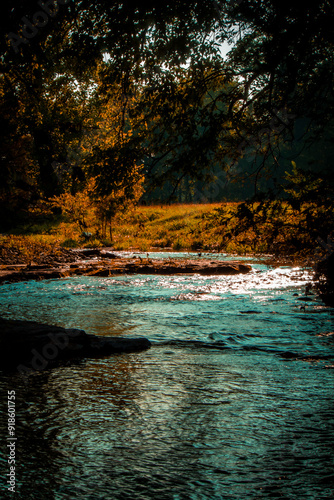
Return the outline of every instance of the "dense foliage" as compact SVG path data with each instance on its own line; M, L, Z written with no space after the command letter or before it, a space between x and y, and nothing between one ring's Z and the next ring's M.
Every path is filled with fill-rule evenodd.
M70 0L40 2L8 0L1 3L1 35L0 90L1 126L0 201L4 227L18 213L42 200L89 191L105 225L122 206L138 199L145 174L146 200L219 201L225 199L244 199L254 193L261 208L250 216L246 204L239 220L259 228L280 197L305 215L305 230L312 241L333 231L332 141L333 137L333 32L334 8L331 1L307 2L268 0L215 0L175 2L84 0L77 2ZM231 47L226 58L222 52L222 43ZM265 193L270 195L268 207L264 199ZM284 216L284 202L279 202Z

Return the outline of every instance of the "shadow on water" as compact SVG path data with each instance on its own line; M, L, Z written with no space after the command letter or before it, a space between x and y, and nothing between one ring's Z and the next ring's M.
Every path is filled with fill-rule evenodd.
M104 432L104 427L107 435L114 426L113 412L116 407L120 413L127 412L127 408L138 394L135 377L130 373L136 368L127 355L115 356L107 374L98 363L95 367L94 362L56 369L51 371L47 370L28 376L4 376L1 380L2 392L6 395L8 390L16 389L16 419L17 491L15 498L34 499L57 498L86 498L77 494L84 493L76 485L76 481L81 482L78 461L92 459L91 465L95 464L94 456L98 457L102 449L109 445ZM5 439L8 434L6 417L1 422L1 434ZM3 459L0 488L5 486L4 476L8 467ZM5 417L8 409L4 404L1 413ZM106 408L107 399L111 399L111 407ZM10 493L7 498L14 498ZM99 436L95 435L98 428Z
M146 353L116 356L109 359L87 361L83 366L65 367L34 375L26 385L20 377L7 383L15 383L20 396L17 407L18 467L18 498L35 499L53 498L114 499L145 499L294 498L330 498L333 491L333 466L334 422L332 386L332 371L303 361L284 361L274 356L264 362L261 353L237 355L226 351L216 352L202 348L188 350L184 347L157 346Z

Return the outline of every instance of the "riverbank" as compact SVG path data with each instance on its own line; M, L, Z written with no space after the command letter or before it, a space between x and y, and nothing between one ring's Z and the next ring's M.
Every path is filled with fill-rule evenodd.
M236 214L240 203L226 203L222 204L212 204L157 206L138 207L125 214L115 217L112 232L112 240L101 237L98 226L88 226L85 232L62 216L31 215L26 223L14 228L10 233L0 235L0 282L67 277L74 275L87 275L108 276L120 274L176 274L180 273L225 274L248 271L229 262L227 268L222 262L218 269L216 263L211 263L212 254L223 255L235 255L239 260L241 256L246 259L257 258L271 266L314 267L327 250L322 248L310 248L306 241L301 246L297 237L295 244L291 246L291 227L299 223L299 219L290 214L289 227L286 231L280 230L274 240L268 228L285 221L271 220L262 228L260 233L243 226ZM151 259L120 259L120 253L124 251L131 253L142 252L141 256L156 252L192 252L199 255L208 254L207 261L203 258L198 262L192 259L182 263L178 258L177 263L164 259L151 263Z
M260 218L258 211L259 207L256 203L244 212L240 203L229 202L221 204L184 204L149 206L140 206L121 214L116 215L112 222L111 232L104 234L98 223L87 216L84 229L64 215L33 213L26 214L19 225L12 228L5 234L0 235L0 263L9 263L8 258L14 259L19 257L20 261L11 263L35 262L40 254L59 253L59 249L112 247L116 251L133 251L150 252L162 250L167 251L185 251L235 254L240 255L256 255L271 254L275 256L289 256L289 260L313 260L315 250L325 254L326 250L308 230L304 218L286 207L284 213L274 213L265 218ZM255 212L253 226L246 217Z

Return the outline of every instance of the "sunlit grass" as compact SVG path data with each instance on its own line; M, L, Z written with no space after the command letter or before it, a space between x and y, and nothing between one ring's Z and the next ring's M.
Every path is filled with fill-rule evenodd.
M22 225L9 234L0 237L0 245L7 248L16 249L23 259L27 260L32 259L35 254L49 250L56 246L62 246L66 248L112 246L116 250L135 250L148 251L154 249L195 250L212 248L218 243L214 228L207 228L207 216L220 206L219 204L191 205L182 204L178 205L165 205L137 207L130 212L115 217L112 226L112 240L107 237L101 238L99 234L99 226L90 225L86 231L92 235L86 238L76 224L67 221L58 217L53 221Z
M284 212L273 212L259 224L253 226L237 215L239 204L231 202L216 204L188 204L141 206L116 216L112 222L111 235L102 237L98 224L91 223L84 234L76 224L58 216L54 220L42 221L39 225L37 222L16 228L15 234L1 235L0 246L17 250L24 260L33 259L34 255L61 246L65 248L110 246L117 250L132 250L149 251L161 249L179 251L216 251L242 255L259 253L292 254L298 252L298 247L307 253L311 251L312 243L311 236L302 228L304 223L302 216L288 207ZM252 208L256 218L258 205L254 204ZM277 226L281 229L276 231Z
M200 249L206 247L208 248L215 243L215 238L208 238L209 235L203 233L205 222L204 216L208 214L221 205L217 204L195 205L179 204L181 205L159 206L139 207L128 217L116 222L113 234L113 245L115 249L124 250L135 248L144 251L156 248L180 250Z

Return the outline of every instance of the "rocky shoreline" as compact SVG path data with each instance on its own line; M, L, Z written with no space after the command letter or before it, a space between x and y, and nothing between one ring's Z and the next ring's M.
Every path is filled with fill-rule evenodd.
M66 329L61 327L29 321L9 320L0 317L0 369L4 371L17 372L23 375L29 375L35 371L39 371L74 362L87 358L99 358L118 353L127 353L136 352L148 349L152 345L148 339L141 337L136 338L118 337L107 337L91 335L82 330L76 329Z
M186 274L217 275L227 275L243 273L248 273L252 269L250 265L237 261L224 261L200 259L158 259L142 258L137 256L124 258L107 249L83 249L68 251L56 258L49 258L37 263L33 262L27 263L5 263L0 266L0 283L48 279L55 279L81 275L90 276L105 277L126 274L150 274L163 275Z

